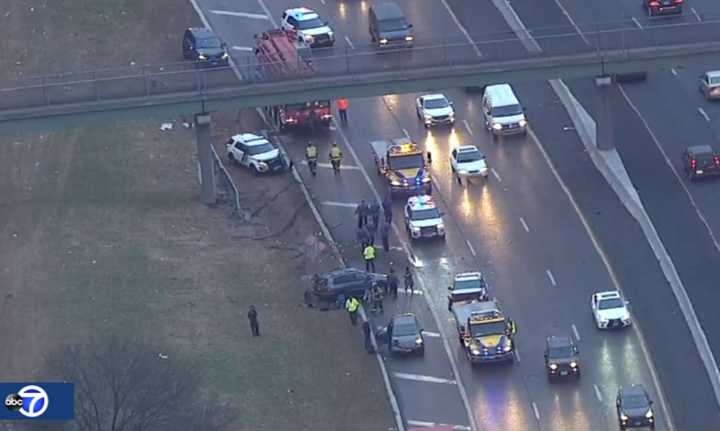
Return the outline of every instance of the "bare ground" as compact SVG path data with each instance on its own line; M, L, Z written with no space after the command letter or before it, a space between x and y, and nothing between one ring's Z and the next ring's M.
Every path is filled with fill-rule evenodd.
M142 335L157 344L158 353L177 350L206 364L207 390L218 393L238 409L239 418L233 430L385 430L393 424L375 360L362 350L361 336L340 312L323 313L302 307L303 276L313 270L335 266L327 250L313 260L311 244L318 230L298 188L288 175L257 179L249 175L242 185L244 201L253 217L250 223L241 223L226 207L208 208L198 204L198 187L192 131L179 127L161 133L158 120L97 125L44 133L3 136L0 148L0 279L4 354L0 359L0 380L42 379L42 356L57 346L107 334ZM74 0L32 1L10 0L0 5L0 40L4 41L0 65L0 79L103 66L178 61L181 30L198 22L190 4L183 0ZM258 306L263 337L251 339L245 314L250 303ZM219 138L236 124L215 127Z

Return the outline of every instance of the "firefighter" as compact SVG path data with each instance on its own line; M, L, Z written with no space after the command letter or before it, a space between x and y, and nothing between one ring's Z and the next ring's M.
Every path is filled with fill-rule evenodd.
M340 167L342 159L342 152L338 144L334 142L331 147L329 155L330 160L335 174L339 174L340 170Z
M312 141L308 141L306 148L306 157L309 168L312 175L316 177L317 159L318 155L317 148Z

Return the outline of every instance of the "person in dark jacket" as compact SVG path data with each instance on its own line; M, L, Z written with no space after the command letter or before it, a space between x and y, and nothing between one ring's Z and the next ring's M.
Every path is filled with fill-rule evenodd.
M406 267L404 278L405 291L407 294L409 290L411 295L414 294L414 279L409 267Z
M381 241L382 239L383 248L385 252L389 252L390 248L389 243L390 225L388 223L384 223L381 229Z
M374 246L375 244L375 239L377 232L377 226L376 226L372 223L367 223L366 226L366 231L367 239L368 243Z
M392 221L392 202L390 194L387 194L382 203L383 212L384 214L386 223L390 224Z
M365 349L366 349L368 353L374 353L374 349L372 345L371 338L371 327L369 322L365 321L362 326L364 335L364 341Z
M251 305L247 315L249 320L251 331L253 337L260 337L258 318L258 314L254 305Z
M369 212L372 218L373 223L377 228L379 225L379 223L381 207L377 201L374 201L369 207Z
M367 228L359 228L357 231L356 237L358 242L363 250L364 250L366 246L370 243L368 233L366 229Z
M391 268L388 277L388 282L387 282L390 294L391 296L392 294L393 299L396 300L398 296L398 278L396 274L395 273L393 268Z
M355 213L358 217L358 228L363 228L366 223L367 225L367 217L369 209L365 200L361 200L361 201L355 209Z

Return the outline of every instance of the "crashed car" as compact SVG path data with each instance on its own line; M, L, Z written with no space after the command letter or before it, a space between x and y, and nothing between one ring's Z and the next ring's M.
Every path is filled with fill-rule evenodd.
M414 354L424 355L425 345L423 335L423 330L416 316L412 313L406 313L393 316L386 327L379 328L375 335L379 341L387 343L390 354Z

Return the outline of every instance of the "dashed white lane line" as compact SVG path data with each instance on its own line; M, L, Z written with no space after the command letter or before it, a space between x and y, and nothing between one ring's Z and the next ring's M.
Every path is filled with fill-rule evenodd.
M691 7L691 11L699 23L700 22L702 21L702 20L697 12L694 8L695 7Z
M232 49L238 51L250 52L253 51L254 48L253 47L241 46L232 46Z
M436 332L427 331L423 331L422 333L425 337L426 336L434 338L440 338L441 336L441 334Z
M324 201L323 200L322 205L331 206L343 207L355 209L357 207L357 203L351 203L332 201Z
M432 376L414 374L406 373L396 372L392 374L399 379L416 381L433 383L444 384L448 384L455 385L458 383L454 380L441 378Z
M494 168L491 168L491 171L494 176L498 181L498 182L502 182L501 178L497 172Z
M575 22L572 17L565 8L559 0L555 0L555 2L567 19L575 29L586 45L590 46L591 45L587 39L584 35L579 27Z
M469 241L470 240L466 240L466 243L470 251L473 256L476 256L476 253L472 245Z
M223 10L210 10L210 13L217 15L240 17L253 19L264 20L269 20L268 16L264 14L249 13L243 12L239 12Z
M524 229L528 234L530 231L529 227L523 217L520 217L520 221Z
M455 431L471 431L472 429L471 427L463 425L454 425L437 423L433 422L414 420L406 420L406 424L414 427L435 428L440 428L445 429L449 428Z
M537 420L540 420L540 413L537 404L534 402L532 402L532 408L535 416Z
M354 50L355 49L353 44L348 36L345 36L344 38L349 47Z
M595 383L593 386L595 393L595 395L599 402L602 402L603 399L602 394L599 388Z
M403 132L407 139L410 139L410 135L408 131L406 130L408 129L402 129Z
M577 341L579 342L581 339L579 332L575 324L573 323L571 326L573 333Z
M698 107L697 109L700 115L708 122L710 122L710 119L708 115L702 107Z
M671 68L670 70L671 72L674 76L678 76L678 73L676 69L675 68Z
M340 168L342 170L359 170L361 169L357 166L351 165L341 165ZM332 165L328 163L317 163L317 167L332 169ZM307 165L307 161L303 159L300 163L304 165Z
M637 19L638 18L633 17L631 18L633 22L640 30L644 30L644 29L640 23Z
M474 133L471 128L470 125L467 120L466 121L464 118L463 123L468 133L472 136L474 136Z
M552 272L551 271L550 269L546 269L546 274L552 285L553 286L557 286L557 284Z

